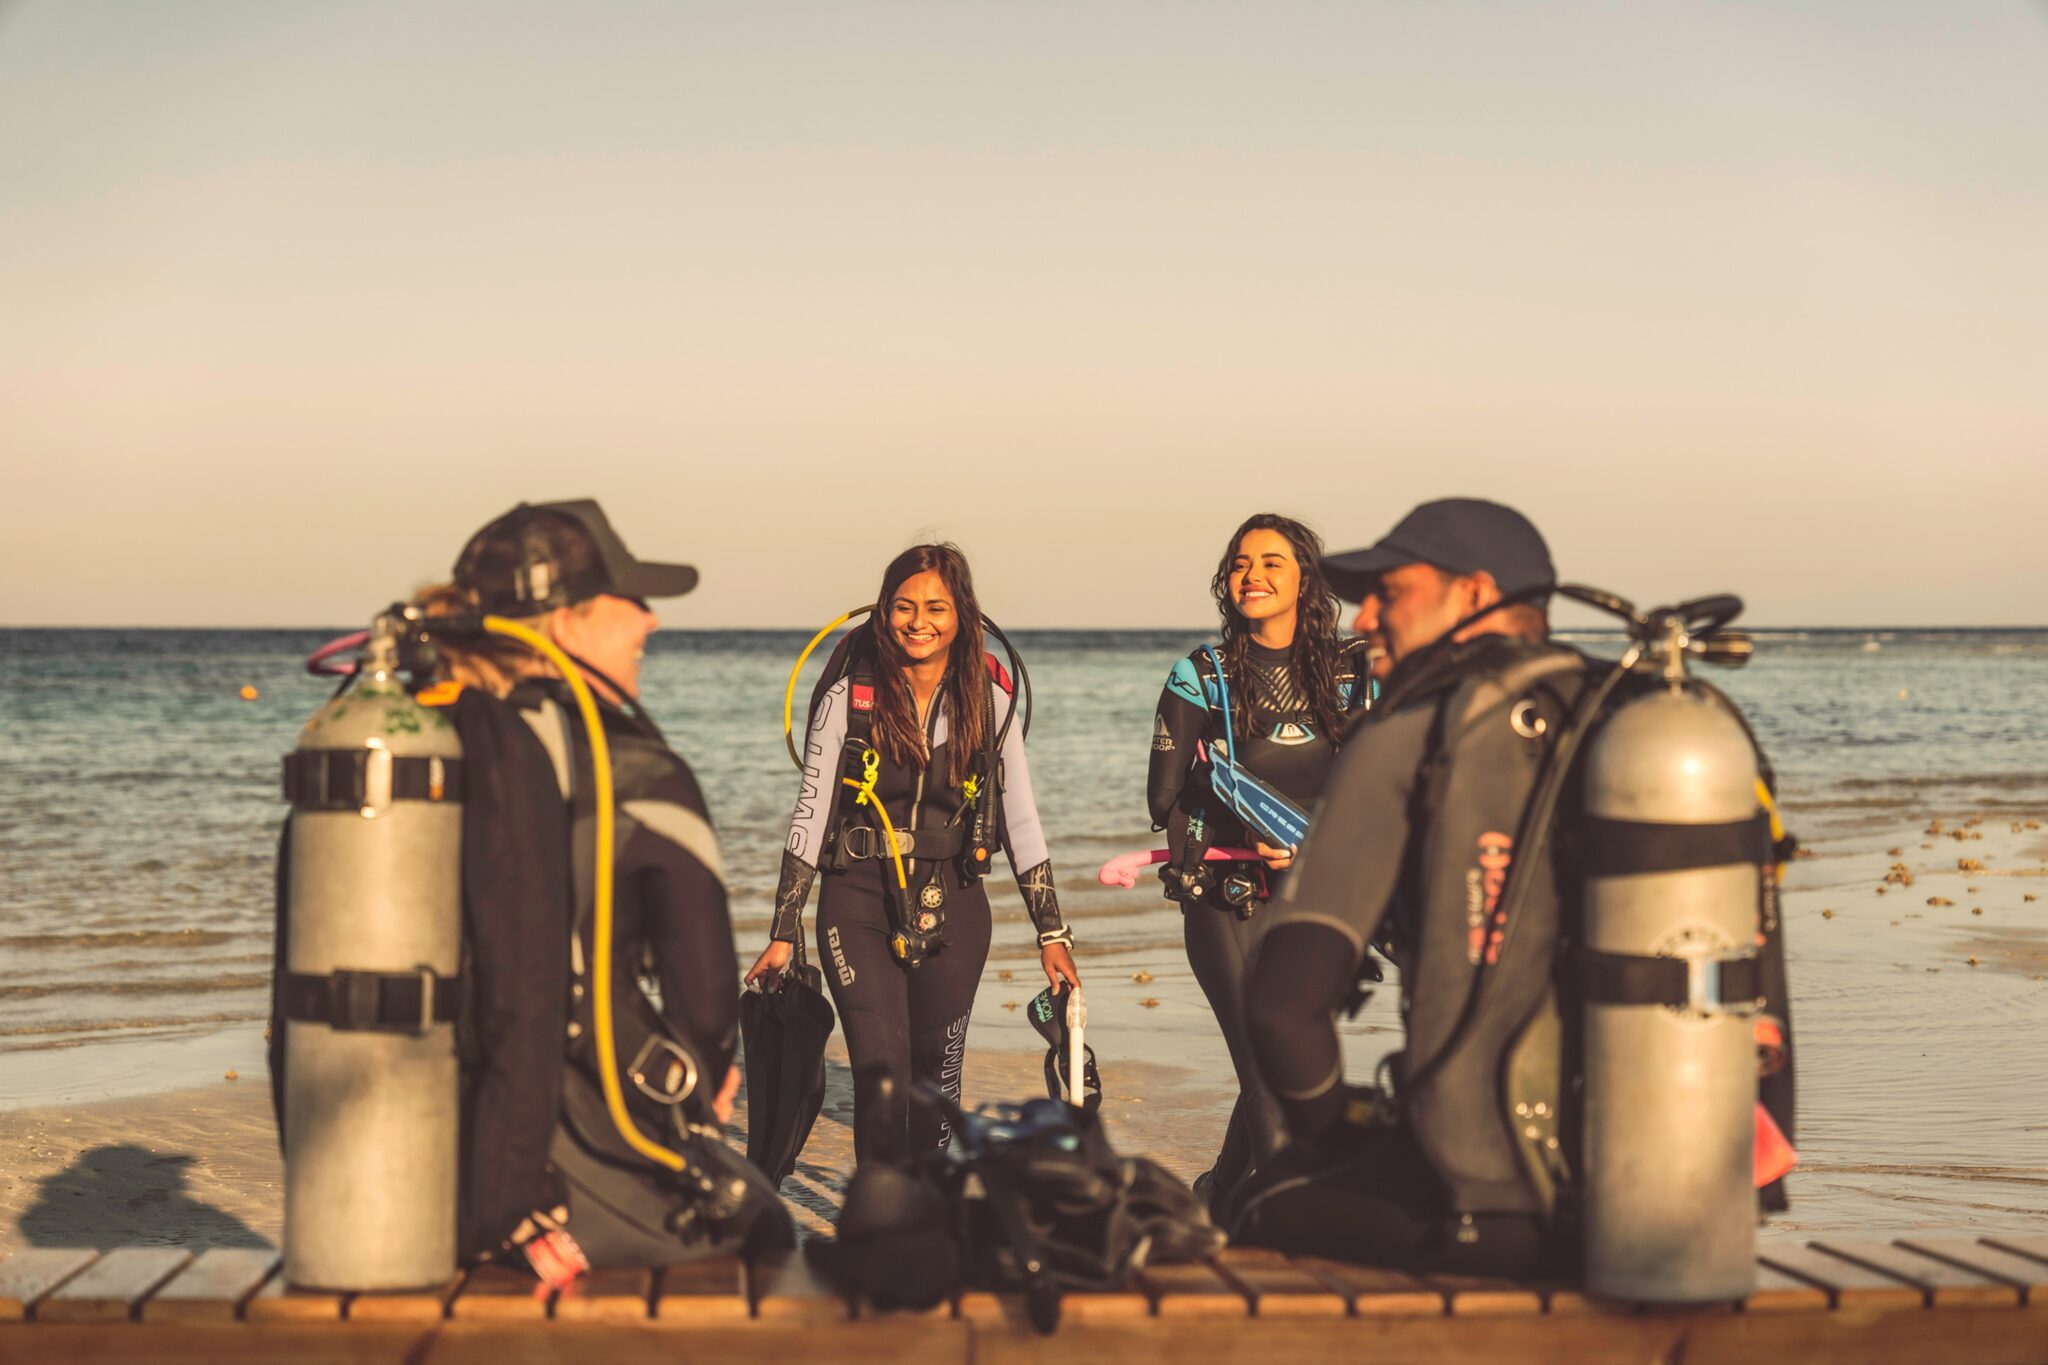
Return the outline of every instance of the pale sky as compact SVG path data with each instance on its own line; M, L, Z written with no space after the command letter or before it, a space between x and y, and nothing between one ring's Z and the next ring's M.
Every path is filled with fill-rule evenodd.
M959 540L998 619L1015 626L1197 625L1212 618L1205 584L1231 527L1256 509L1304 516L1339 550L1374 540L1418 499L1464 493L1515 503L1546 531L1563 574L1643 600L1734 589L1762 624L2048 623L2048 8L2023 3L1189 4L168 3L0 0L0 624L347 624L445 571L470 530L518 500L598 496L639 553L697 563L704 586L662 613L676 626L810 625L872 595L885 560L923 532Z

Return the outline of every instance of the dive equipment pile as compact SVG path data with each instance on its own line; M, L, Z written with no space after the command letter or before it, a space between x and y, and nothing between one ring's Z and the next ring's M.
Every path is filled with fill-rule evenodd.
M1063 1292L1117 1288L1146 1265L1198 1261L1220 1249L1225 1239L1187 1186L1149 1159L1123 1159L1111 1147L1098 1114L1049 1098L964 1112L933 1085L914 1085L911 1101L941 1110L955 1139L949 1147L902 1161L866 1160L856 1170L832 1241L812 1240L805 1250L826 1279L880 1307L927 1308L943 1302L961 1284L1022 1294L1028 1319L1040 1334L1057 1327Z

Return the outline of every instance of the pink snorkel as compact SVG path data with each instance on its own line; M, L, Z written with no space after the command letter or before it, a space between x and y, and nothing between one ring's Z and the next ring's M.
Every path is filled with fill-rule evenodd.
M310 655L305 662L306 671L313 676L331 677L352 675L358 670L353 662L343 665L330 666L327 661L349 650L360 648L369 639L369 632L365 630L342 636L322 646Z
M1167 862L1172 855L1168 849L1134 851L1109 860L1098 870L1098 880L1102 885L1132 888L1136 886L1139 871L1148 866ZM1205 861L1260 861L1259 855L1251 850L1239 848L1209 848L1205 854Z

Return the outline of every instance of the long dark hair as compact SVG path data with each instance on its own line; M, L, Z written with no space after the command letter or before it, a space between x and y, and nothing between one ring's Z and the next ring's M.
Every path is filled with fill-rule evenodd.
M896 641L890 622L894 598L906 580L926 571L937 572L955 602L957 631L935 705L942 701L948 709L951 750L948 780L953 786L963 782L988 733L988 687L982 617L967 560L957 546L945 543L914 545L888 564L868 627L877 663L873 733L880 750L900 765L922 767L930 761L905 669L912 663Z
M1232 569L1245 536L1258 529L1276 532L1288 542L1300 567L1300 588L1290 669L1308 701L1319 733L1337 744L1343 733L1343 707L1337 679L1341 639L1338 633L1338 601L1322 573L1323 543L1314 531L1294 519L1271 513L1260 513L1247 518L1232 534L1210 584L1221 618L1220 650L1230 685L1234 725L1241 730L1249 726L1247 690L1250 631L1232 599L1230 584Z

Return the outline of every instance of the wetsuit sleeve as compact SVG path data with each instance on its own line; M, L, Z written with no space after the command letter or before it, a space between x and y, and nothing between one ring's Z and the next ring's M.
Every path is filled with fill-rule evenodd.
M1337 1122L1343 1108L1343 1060L1335 1022L1395 894L1407 855L1410 832L1409 804L1433 719L1432 708L1422 707L1385 718L1362 730L1340 753L1290 876L1268 910L1269 922L1246 995L1248 1029L1262 1075L1279 1100L1294 1138L1311 1142Z
M1201 683L1191 658L1177 661L1161 694L1155 717L1147 790L1148 805L1154 829L1166 827L1182 793L1196 757L1196 746L1207 725L1207 710Z
M841 679L823 697L806 736L805 764L783 854L770 933L775 941L797 943L801 934L801 915L825 853L825 839L842 790L840 781L847 731L849 680Z
M1034 928L1040 935L1060 930L1063 925L1055 890L1048 845L1035 801L1020 725L1012 725L1003 743L1000 759L1001 836Z
M639 827L627 852L626 880L638 902L645 940L654 953L664 1015L690 1044L716 1086L733 1059L738 1023L738 992L734 970L735 950L721 856L702 793L687 766L677 759L673 773L650 792L629 797L621 806Z

